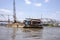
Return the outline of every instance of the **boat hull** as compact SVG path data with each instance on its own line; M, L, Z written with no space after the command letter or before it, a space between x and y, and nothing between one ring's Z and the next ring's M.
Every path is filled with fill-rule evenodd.
M22 28L43 28L43 26L42 25L38 26L34 26L26 25Z

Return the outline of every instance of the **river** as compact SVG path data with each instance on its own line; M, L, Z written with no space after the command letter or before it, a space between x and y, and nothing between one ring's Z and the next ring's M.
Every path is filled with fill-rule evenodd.
M0 26L0 40L60 40L60 27L44 27L43 29L35 28L13 28L4 26Z

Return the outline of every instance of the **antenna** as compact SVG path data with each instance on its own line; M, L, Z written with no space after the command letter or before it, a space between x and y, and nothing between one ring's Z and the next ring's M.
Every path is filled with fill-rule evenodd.
M14 23L16 23L16 13L15 4L15 0L13 0L13 13Z

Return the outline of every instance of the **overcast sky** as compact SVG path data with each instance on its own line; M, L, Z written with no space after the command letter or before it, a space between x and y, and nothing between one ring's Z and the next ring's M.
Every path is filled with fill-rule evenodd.
M42 18L49 18L53 19L60 20L60 0L16 0L16 12L17 20L22 20L26 18L41 18L42 15ZM0 14L2 14L7 15L5 14L13 15L13 0L0 0ZM2 17L0 17L0 19L5 19ZM12 19L11 16L10 19ZM6 15L5 17L7 18Z

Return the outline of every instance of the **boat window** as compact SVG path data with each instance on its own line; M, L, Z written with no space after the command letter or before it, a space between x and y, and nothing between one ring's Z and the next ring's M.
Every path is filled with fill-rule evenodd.
M40 24L40 22L33 21L33 24Z

